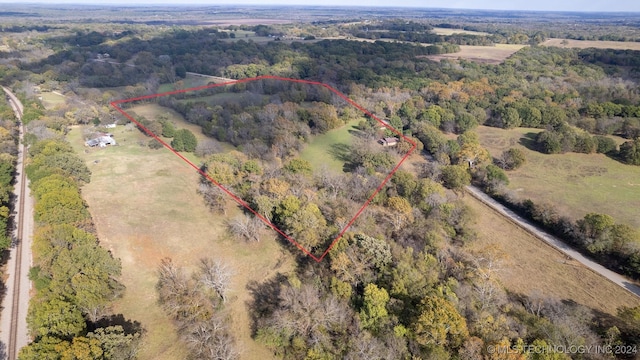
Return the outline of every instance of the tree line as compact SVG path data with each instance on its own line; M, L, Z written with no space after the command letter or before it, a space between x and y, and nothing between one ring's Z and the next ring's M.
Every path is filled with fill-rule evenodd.
M11 227L11 209L13 209L13 198L12 194L13 190L16 162L16 158L18 151L17 143L18 139L18 126L14 112L7 102L0 104L0 251L6 250L10 247L12 242Z
M135 359L141 333L139 326L124 326L110 311L111 302L122 295L124 287L117 279L121 273L120 261L112 257L111 253L100 246L90 214L80 192L81 185L90 182L90 171L64 139L32 139L29 148L30 161L26 168L35 201L34 216L36 227L33 239L34 265L30 270L29 277L34 282L36 293L30 302L27 317L27 322L32 341L20 351L19 359Z

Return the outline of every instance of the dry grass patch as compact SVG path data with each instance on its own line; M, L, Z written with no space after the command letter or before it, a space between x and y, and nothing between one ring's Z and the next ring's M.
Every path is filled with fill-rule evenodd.
M575 40L569 39L549 38L540 45L567 48L578 48L582 49L589 48L609 49L624 50L640 50L640 42L630 42L608 41Z
M460 58L476 62L490 64L499 64L512 55L528 45L508 44L497 44L494 46L476 46L460 45L460 51L455 53L435 55L426 55L425 57L435 61L439 61L446 59L456 60Z
M471 31L462 29L444 28L440 28L436 27L432 30L435 34L440 35L447 36L455 34L464 34L482 36L489 36L490 34L485 32Z
M186 349L180 341L171 321L158 304L155 287L157 280L156 270L162 258L171 257L177 265L185 267L188 272L194 270L201 257L219 258L234 270L232 289L227 306L233 319L233 331L244 359L272 359L271 352L251 339L250 322L247 304L251 299L246 286L252 281L262 282L279 272L287 272L292 268L293 260L277 243L271 234L260 242L249 244L231 239L226 235L225 218L210 213L200 196L196 192L199 175L190 167L166 149L153 150L139 144L149 140L135 128L119 126L111 132L120 145L101 149L88 149L83 147L82 128L75 127L69 135L69 140L87 163L93 174L91 183L84 186L82 192L92 214L102 244L122 261L123 272L122 281L127 288L124 297L116 302L114 312L123 314L126 318L139 321L147 331L139 359L186 359ZM232 206L231 216L240 211Z
M567 260L563 253L557 250L505 219L490 208L471 196L465 196L464 202L475 214L475 223L472 227L478 232L478 239L469 246L471 250L480 250L489 246L498 246L506 256L502 270L497 273L498 279L509 291L526 295L536 293L546 297L563 300L570 300L593 309L610 314L616 314L616 310L621 306L640 306L640 299L574 260Z
M640 167L623 164L602 154L580 154L576 153L556 154L544 154L529 149L522 144L529 144L541 129L529 129L521 128L509 130L480 126L477 130L482 145L495 157L510 147L521 148L525 153L527 161L520 169L508 173L510 181L509 188L517 193L520 198L529 198L538 203L549 203L554 205L561 214L577 219L590 212L604 213L612 216L618 221L640 229L640 218L637 210L640 206Z

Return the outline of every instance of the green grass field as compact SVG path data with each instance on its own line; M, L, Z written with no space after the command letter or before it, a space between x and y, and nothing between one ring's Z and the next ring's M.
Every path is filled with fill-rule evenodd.
M156 270L162 258L171 257L175 263L191 271L202 257L208 256L221 259L233 269L232 287L227 307L233 320L232 330L245 359L272 359L271 352L251 339L250 319L247 304L251 298L246 286L253 281L260 282L273 276L277 272L288 272L293 262L290 255L284 252L271 233L267 232L261 242L250 244L230 238L226 233L226 217L210 213L197 191L199 174L167 149L153 150L144 145L150 140L133 126L118 126L111 131L119 145L105 148L84 148L84 127L73 127L68 136L68 140L85 161L92 172L91 182L83 187L82 192L93 218L102 245L122 261L122 282L126 287L124 297L116 301L113 308L114 313L123 315L128 319L139 321L146 330L143 343L138 358L142 360L179 360L187 358L185 346L180 341L171 320L158 304L155 288L157 280ZM241 210L230 201L228 216L236 216Z
M204 96L189 97L178 101L185 102L205 102L209 104L224 103L237 103L241 101L245 96L253 96L252 94L244 93L240 93L224 92L219 94Z
M257 36L255 32L246 30L238 30L236 31L225 31L231 34L235 34L235 38L222 39L221 41L228 42L233 42L241 40L248 41L250 40L257 43L262 43L275 40L269 37L263 36Z
M181 80L181 84L178 88L184 89L189 88L207 85L209 83L213 81L211 78L187 74L185 78ZM161 84L158 89L158 93L169 92L177 89L176 84Z
M509 130L480 126L477 131L482 145L488 149L493 156L498 156L505 150L511 147L524 149L528 161L519 169L508 173L510 182L509 188L515 191L520 198L530 198L535 201L554 204L559 211L574 218L582 218L586 213L593 212L609 214L618 221L640 229L640 218L637 213L640 208L640 167L623 164L602 154L584 154L572 153L548 155L531 150L521 144L542 130L522 128Z
M43 92L38 95L42 98L42 102L43 106L47 109L52 109L56 107L57 105L64 104L66 100L64 96L56 93L50 92Z
M361 119L356 119L341 127L329 131L324 134L313 137L301 152L300 157L310 162L315 170L318 170L326 168L334 170L337 172L343 172L344 162L339 159L340 147L350 145L354 136L351 132L358 132L356 126Z
M207 136L203 134L200 126L187 122L180 114L169 108L161 106L157 104L140 104L132 107L126 110L153 121L160 115L167 115L170 121L173 122L176 128L180 129L184 128L190 130L196 137L199 142L207 139Z

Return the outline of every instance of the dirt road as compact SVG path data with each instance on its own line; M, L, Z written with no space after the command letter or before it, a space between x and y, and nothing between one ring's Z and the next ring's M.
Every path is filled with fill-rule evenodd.
M608 269L588 258L568 245L558 238L551 235L496 201L479 189L473 186L469 186L465 189L473 196L509 219L528 232L584 265L588 268L606 278L637 296L640 297L640 287L631 280L619 274Z
M9 259L7 263L8 278L6 284L6 292L2 302L2 311L0 315L0 359L15 359L19 350L29 342L26 320L31 284L28 278L29 269L32 265L31 244L33 232L33 200L30 195L27 178L24 174L24 165L25 149L22 142L24 129L21 124L19 151L16 169L16 182L14 188L14 194L16 201L14 221L16 225L14 242L10 250ZM2 87L10 99L10 103L20 120L23 108L21 103L9 89Z

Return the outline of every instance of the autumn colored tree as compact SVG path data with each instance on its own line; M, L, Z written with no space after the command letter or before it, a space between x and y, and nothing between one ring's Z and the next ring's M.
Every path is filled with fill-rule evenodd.
M460 315L451 302L438 296L428 296L423 299L419 307L419 315L412 325L411 329L415 338L416 342L423 346L433 345L459 347L468 336L469 336L465 319Z
M369 284L364 288L363 303L360 313L360 318L363 328L371 330L374 332L380 328L388 317L388 313L386 307L390 299L390 298L387 292L384 288L379 288L374 284Z

